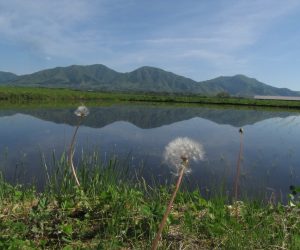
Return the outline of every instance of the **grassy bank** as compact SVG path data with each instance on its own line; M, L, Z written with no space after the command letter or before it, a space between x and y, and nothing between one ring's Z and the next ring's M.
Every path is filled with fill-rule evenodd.
M182 103L205 104L228 105L250 106L269 107L276 107L300 109L300 101L267 100L257 100L249 98L226 98L208 97L196 95L163 94L151 93L116 93L89 91L81 91L66 89L33 88L31 87L0 87L0 101L8 101L17 103L32 102L45 102L43 103L52 102L62 103L66 101L71 102L85 101L96 102L151 102L174 103Z
M118 165L117 160L112 160L104 166L96 155L92 155L81 160L78 174L81 184L80 188L76 186L64 156L59 160L55 160L52 167L45 163L45 174L47 182L44 192L38 193L34 187L25 187L6 183L4 179L0 177L0 249L149 249L169 199L172 188L164 186L150 187L142 180L133 179L131 174ZM231 198L225 195L217 196L209 200L204 199L199 191L187 192L183 186L176 198L174 206L163 234L160 249L299 249L300 243L300 207L293 207L257 201L245 201L232 205Z

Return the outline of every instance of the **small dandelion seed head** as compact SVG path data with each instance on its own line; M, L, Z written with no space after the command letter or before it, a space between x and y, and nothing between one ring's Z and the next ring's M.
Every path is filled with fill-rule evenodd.
M85 117L89 115L89 110L86 106L82 105L81 106L80 105L74 113L75 115L81 117Z
M175 139L168 144L165 149L164 154L164 159L166 163L176 169L177 173L182 167L185 167L185 171L186 173L190 172L190 169L188 169L188 165L189 161L194 161L203 160L205 155L205 153L203 147L200 143L196 142L193 140L186 137L181 138L181 137Z

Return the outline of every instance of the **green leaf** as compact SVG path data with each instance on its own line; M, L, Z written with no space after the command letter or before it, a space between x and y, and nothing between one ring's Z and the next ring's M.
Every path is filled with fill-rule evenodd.
M147 206L145 205L141 207L141 212L143 215L144 216L151 216L152 214L151 209Z
M62 231L69 236L71 236L73 232L73 229L71 224L64 224L62 227Z
M14 197L18 199L22 196L22 192L17 190L16 190L14 196L16 196Z

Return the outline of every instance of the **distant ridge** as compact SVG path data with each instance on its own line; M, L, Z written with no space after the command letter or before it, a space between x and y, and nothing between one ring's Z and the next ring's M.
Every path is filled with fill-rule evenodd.
M18 76L14 74L6 72L0 72L0 85L23 86L52 87L55 88L69 88L85 90L123 91L132 92L149 92L193 94L211 95L222 94L229 94L233 96L237 96L252 97L256 95L289 96L300 96L299 92L284 88L278 88L262 83L255 79L243 75L227 76L218 77L210 80L199 82L193 80L158 68L146 66L137 69L131 72L121 73L111 69L104 65L100 64L83 66L79 65L74 65L66 67L59 67L48 69L25 75Z
M8 72L6 72L0 71L0 84L6 82L11 81L17 79L18 76L15 74Z

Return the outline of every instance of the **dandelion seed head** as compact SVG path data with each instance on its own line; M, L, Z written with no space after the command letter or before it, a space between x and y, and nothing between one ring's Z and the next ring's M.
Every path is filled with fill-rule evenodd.
M170 166L174 167L177 171L177 172L182 168L180 167L185 167L185 172L187 173L191 171L187 167L189 161L194 161L203 160L204 158L205 153L202 145L199 143L193 140L186 137L179 137L170 142L166 147L164 153L164 159Z
M74 113L75 115L81 117L85 117L89 115L89 110L86 106L82 105L81 106L80 105Z

